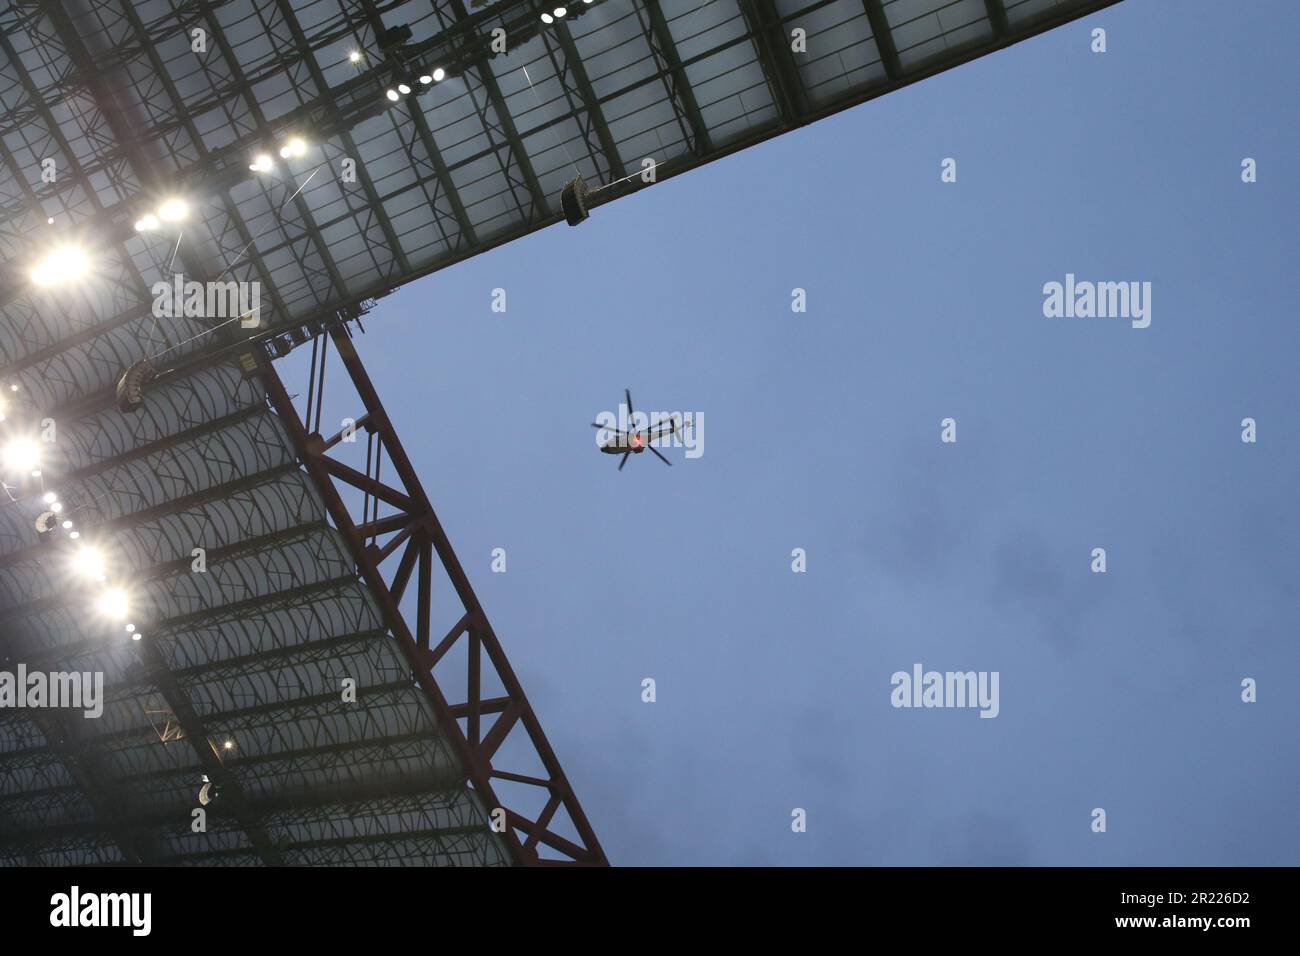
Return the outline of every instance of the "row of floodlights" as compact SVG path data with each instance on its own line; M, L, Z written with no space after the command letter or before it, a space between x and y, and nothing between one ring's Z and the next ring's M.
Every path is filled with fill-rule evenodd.
M402 97L412 94L412 86L406 82L399 82L396 87L387 89L384 96L391 102L396 102ZM426 86L442 81L447 75L445 70L440 67L429 72L421 74L415 79L419 84ZM568 8L564 6L556 6L549 12L544 12L539 16L544 24L551 24L566 17L568 13ZM362 58L362 53L354 50L349 55L349 62L358 63ZM590 4L595 0L581 0L585 4Z
M134 623L128 623L131 608L129 596L123 588L108 585L106 560L102 550L82 542L74 548L69 563L70 569L77 577L104 586L94 601L95 610L102 616L124 626L132 640L140 640L143 636ZM37 476L41 475L39 445L27 439L16 439L3 449L3 458L7 469L13 467ZM59 523L73 541L81 538L72 520L64 515L64 505L56 491L51 490L44 493L41 500L47 510L36 521L38 533L44 534L54 530L54 524Z
M548 25L567 16L568 11L566 7L562 6L555 6L549 13L545 12L541 13L540 18L542 22ZM583 0L583 4L590 4L594 0Z
M155 212L147 214L134 224L135 230L141 232L152 231L160 228L162 223L176 223L184 220L188 214L189 208L186 202L177 198L167 199Z
M302 157L306 152L308 147L306 142L298 137L292 137L280 148L279 153L280 158L285 160ZM274 167L274 162L269 154L264 153L256 156L248 168L255 172L270 172Z
M67 246L55 250L41 260L31 272L32 281L40 287L79 280L89 271L89 259L79 247ZM135 222L134 227L137 232L149 232L184 220L189 214L189 204L179 198L166 199L157 209ZM306 141L294 136L279 151L280 158L286 160L303 156L308 148ZM255 172L270 172L274 167L274 161L268 153L255 156L248 168ZM425 86L442 81L448 74L440 67L416 77L415 82ZM396 102L413 91L410 84L401 81L395 88L387 89L385 95L389 101ZM568 7L556 6L540 15L543 23L550 24L567 16ZM349 60L355 64L362 59L362 53L354 50L349 55ZM581 0L586 5L595 0Z
M435 82L441 82L446 76L445 69L437 68L430 73L421 74L418 78L418 82L423 85L429 85ZM386 98L395 103L401 96L408 95L412 92L411 86L406 83L399 83L395 89L391 88L386 91Z
M8 443L0 453L6 471L20 471L38 478L41 474L39 445L31 440L19 438ZM125 625L126 631L135 641L143 637L134 624L126 623L130 612L130 601L126 591L118 587L106 586L95 600L95 608L101 615ZM107 583L106 563L103 553L98 549L82 543L73 551L69 567L76 576L100 584ZM68 533L71 540L81 538L73 521L64 515L65 507L57 492L51 490L44 493L41 500L46 510L37 520L37 531L43 534L53 530L56 522Z
M141 640L143 635L134 623L130 623L131 602L128 593L120 587L106 586L95 599L95 608L100 615L121 625L133 641ZM81 577L103 585L106 581L105 561L102 553L97 549L83 544L73 554L71 561L72 570Z

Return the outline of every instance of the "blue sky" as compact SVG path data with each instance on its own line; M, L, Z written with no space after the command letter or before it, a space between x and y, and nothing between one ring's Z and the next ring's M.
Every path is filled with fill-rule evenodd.
M1296 244L1295 4L1132 1L600 208L578 229L556 226L414 283L380 302L357 343L447 530L612 861L618 864L991 864L1240 865L1300 863L1297 671L1297 295ZM597 454L591 421L627 388L641 408L704 414L704 456L666 468L647 454L627 463ZM1001 714L990 721L972 710L891 708L890 675L917 662L936 670L999 671ZM1070 272L1082 280L1152 282L1152 323L1043 317L1043 285ZM1090 53L1089 30L1107 29L1108 53ZM1259 182L1240 182L1242 157L1258 160ZM1241 678L1258 680L1258 703L1240 702ZM942 418L957 419L957 443L939 443ZM957 159L958 182L939 182L942 158ZM1107 574L1089 572L1094 547L1107 549ZM490 573L490 552L506 548L508 572ZM792 288L807 289L807 313L791 313ZM1258 421L1258 443L1239 440L1245 416ZM1092 808L1107 810L1107 833L1090 832ZM507 289L508 313L489 311L495 287ZM790 572L794 547L807 549L807 573ZM807 833L791 832L793 808L807 810ZM641 701L643 678L657 681L657 702Z

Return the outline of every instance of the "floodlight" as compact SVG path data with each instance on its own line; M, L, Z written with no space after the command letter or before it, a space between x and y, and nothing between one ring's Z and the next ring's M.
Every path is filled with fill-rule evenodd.
M173 222L182 220L188 214L188 204L182 200L173 198L166 201L158 210L158 216L164 221Z
M10 441L5 447L3 453L4 468L8 472L30 472L39 470L40 462L40 447L35 441L20 438Z
M31 277L35 284L45 286L77 280L86 274L89 268L89 262L84 252L76 247L68 246L53 251L32 270Z
M97 603L98 610L106 616L119 620L125 619L129 611L129 601L125 592L117 588L113 588L104 592L100 597Z
M396 90L390 89L387 90L385 96L391 101L395 102L399 99L399 95Z
M102 553L97 549L90 547L82 547L75 552L72 561L72 567L76 572L84 577L94 580L102 580L104 576L104 559Z

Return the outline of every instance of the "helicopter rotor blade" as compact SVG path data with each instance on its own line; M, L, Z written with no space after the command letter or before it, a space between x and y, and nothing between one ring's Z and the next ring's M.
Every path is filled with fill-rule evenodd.
M629 457L632 452L625 452L622 457L619 465L617 470L621 472Z
M671 462L664 456L657 449L651 445L645 446L658 457L665 464L671 467Z
M630 394L630 389L625 389L625 396L628 409L629 421L634 417L634 411Z
M675 418L663 419L656 423L650 426L647 430L651 432L660 431L664 434L672 434L678 431L682 430L682 424Z
M625 433L613 426L592 422L592 427L602 430L607 430L617 434L623 434Z

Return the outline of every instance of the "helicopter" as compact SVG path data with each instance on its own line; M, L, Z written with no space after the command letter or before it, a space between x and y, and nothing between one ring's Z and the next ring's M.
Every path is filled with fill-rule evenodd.
M676 419L669 419L667 423L661 421L646 428L627 431L618 429L596 422L591 423L597 429L611 432L614 438L599 445L600 452L613 455L623 455L617 470L622 470L630 455L642 453L648 449L666 465L671 466L671 462L652 445L655 441L678 432L682 427L682 423ZM629 421L635 415L629 390L625 389L625 395Z

